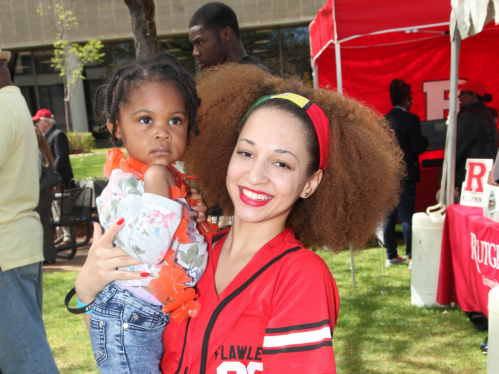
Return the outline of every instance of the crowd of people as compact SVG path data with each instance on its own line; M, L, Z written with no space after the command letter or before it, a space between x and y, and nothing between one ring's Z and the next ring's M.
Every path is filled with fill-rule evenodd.
M296 78L277 77L266 65L247 55L240 36L237 16L228 5L210 2L195 12L189 23L189 37L200 73L193 79L173 54L164 53L150 60L131 62L117 68L108 82L97 93L113 144L126 149L126 157L118 147L108 152L104 170L110 182L97 201L100 225L95 223L92 248L74 284L79 306L68 310L84 315L97 365L102 373L172 373L207 372L336 373L331 337L339 314L339 297L334 278L322 259L307 248L327 247L336 253L351 245L360 249L383 221L388 268L411 260L411 224L419 175L418 157L430 144L422 134L419 118L410 112L413 101L410 85L397 78L388 87L393 108L384 118L360 103L329 90L313 90ZM0 125L3 135L0 139L0 298L4 321L0 326L0 373L58 373L42 320L42 263L56 262L56 245L70 242L69 231L63 227L54 238L51 220L59 220L61 207L54 195L74 186L67 136L58 128L50 111L42 108L32 117L18 87L13 85L7 65L11 53L0 50ZM491 100L482 82L469 82L461 87L457 134L456 187L460 187L466 158L496 158L498 141L496 121L484 103ZM220 232L206 221L207 205L218 205L226 215L234 215L232 227ZM54 168L61 182L41 191L41 179L46 167ZM398 254L395 233L397 215L401 220L407 257ZM185 175L172 166L181 158L185 164ZM194 174L198 179L186 182Z

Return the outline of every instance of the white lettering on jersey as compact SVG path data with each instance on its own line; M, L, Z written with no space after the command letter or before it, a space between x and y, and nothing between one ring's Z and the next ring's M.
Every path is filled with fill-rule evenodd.
M227 374L231 372L238 374L247 374L247 372L246 368L243 363L235 361L226 361L221 364L217 369L217 374Z
M247 369L242 362L234 361L227 361L219 365L217 369L217 374L228 374L229 372L232 374L255 374L256 371L259 371L263 373L263 362L249 362Z
M259 371L263 373L263 363L261 362L250 362L248 365L247 369L247 373L250 374L255 374L256 371Z

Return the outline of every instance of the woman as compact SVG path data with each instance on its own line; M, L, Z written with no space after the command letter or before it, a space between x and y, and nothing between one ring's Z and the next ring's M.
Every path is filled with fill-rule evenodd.
M395 205L403 171L402 155L386 122L372 111L334 92L310 90L297 80L277 78L260 69L244 65L226 64L202 72L197 85L201 99L199 129L204 132L202 137L192 139L186 159L186 171L200 175L197 183L209 204L219 202L227 214L234 214L233 227L215 236L206 273L198 284L199 301L202 306L200 315L178 324L170 323L164 335L165 349L162 365L163 373L252 373L259 371L270 373L335 373L331 334L338 316L339 300L335 283L325 262L303 246L326 247L338 252L350 244L359 248L370 237L388 210ZM88 303L111 281L117 279L138 279L140 274L115 271L116 266L132 265L134 260L123 255L120 249L111 248L111 240L120 228L114 224L95 245L76 281L76 291L82 303Z
M56 261L57 253L53 239L53 229L50 222L51 216L51 206L55 196L55 189L53 188L46 191L40 191L39 203L35 211L40 215L40 219L42 224L44 237L43 244L44 264L54 264ZM34 126L37 137L39 150L39 163L38 167L40 179L42 172L42 164L49 164L55 171L55 161L47 142L39 128Z

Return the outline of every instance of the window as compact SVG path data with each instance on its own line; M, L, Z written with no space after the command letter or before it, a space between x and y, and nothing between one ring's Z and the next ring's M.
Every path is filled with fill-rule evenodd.
M29 74L33 74L31 55L31 53L29 52L21 52L17 57L17 58L15 66L15 73L16 75Z
M296 27L277 29L266 29L242 32L241 35L242 40L248 54L264 63L277 73L290 74L296 74L300 76L306 84L312 86L312 71L310 61L309 30L306 25L301 27Z
M187 37L183 38L159 40L158 45L158 52L169 52L175 55L177 58L190 73L193 74L195 73L195 62L192 53L193 49L192 45Z
M54 116L57 125L61 130L66 131L65 111L64 106L64 101L63 84L54 84L56 85L38 86L39 92L40 104L41 108L45 108L51 111Z
M47 51L39 51L33 52L34 63L36 72L37 74L52 73L59 73L52 66L51 58L55 55L51 49Z
M116 65L123 64L129 61L135 60L135 56L136 54L134 44L133 42L125 42L121 43L118 43L114 44L115 60Z

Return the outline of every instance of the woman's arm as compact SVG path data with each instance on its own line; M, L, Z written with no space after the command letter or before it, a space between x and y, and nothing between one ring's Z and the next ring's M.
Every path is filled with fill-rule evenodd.
M100 225L94 222L94 228L93 243L90 249L86 260L75 281L75 287L77 295L80 301L86 304L91 303L103 289L105 289L110 282L117 280L132 280L141 278L140 272L124 271L117 270L118 267L122 267L140 264L142 262L128 255L120 247L113 247L113 240L124 224L115 222L109 228L103 236ZM84 314L85 322L89 330L89 324L90 314Z

